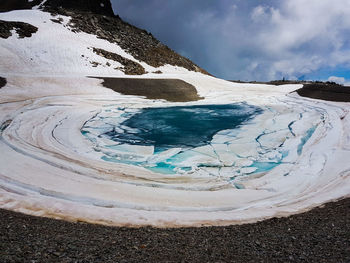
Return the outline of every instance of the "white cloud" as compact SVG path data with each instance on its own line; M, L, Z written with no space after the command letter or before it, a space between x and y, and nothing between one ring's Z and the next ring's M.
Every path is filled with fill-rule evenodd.
M328 78L328 81L334 82L340 84L344 84L345 82L345 78L343 77L332 76Z
M260 5L256 7L255 7L252 12L251 15L252 20L255 22L260 22L268 18L268 8L264 6Z
M152 17L152 26L150 30L176 50L183 50L183 54L189 54L191 59L214 74L229 79L263 80L284 78L296 78L303 75L314 72L322 68L335 68L341 66L345 68L350 68L350 0L286 0L282 1L272 0L263 1L259 0L244 1L240 0L221 1L203 0L186 0L168 1L152 0L148 1L136 0L132 1L124 0L118 0L128 6L132 5L135 7L128 13L138 21L142 20L147 22L149 18L148 14L159 10L158 6L163 6L167 11L161 11L161 17ZM137 5L130 3L137 1Z
M345 65L350 66L350 0L321 0L285 0L274 6L260 5L251 8L249 22L242 17L238 18L228 14L219 21L207 20L206 23L216 28L212 33L215 37L222 52L217 52L212 56L221 56L221 70L226 76L232 72L239 78L246 79L264 79L295 78L316 71L321 68ZM219 37L217 28L222 33Z
M272 57L273 61L270 65L270 70L274 75L278 75L280 71L288 75L303 74L317 69L321 67L330 66L329 63L336 65L350 61L349 46L350 22L350 1L346 0L339 0L335 2L331 0L288 0L283 2L278 8L270 8L258 6L252 11L252 19L255 20L263 18L269 20L263 28L259 28L255 42L262 46L261 51L267 57Z

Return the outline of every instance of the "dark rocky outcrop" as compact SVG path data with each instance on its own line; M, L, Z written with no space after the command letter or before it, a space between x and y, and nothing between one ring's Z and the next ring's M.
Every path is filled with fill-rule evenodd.
M62 8L80 11L84 11L96 14L99 14L109 16L114 16L114 14L110 0L48 0L44 5L48 7L55 8L61 7Z
M6 85L7 83L6 79L1 77L0 78L0 89Z
M71 18L70 26L74 32L84 32L95 35L99 38L107 40L112 43L116 43L135 58L148 64L154 67L159 67L168 64L185 68L191 71L200 72L207 74L207 72L196 65L191 61L185 57L181 56L159 41L146 31L133 26L125 22L118 17L110 17L83 12L78 12L60 8L57 9L47 8L47 10L54 14L56 13L73 17Z
M141 75L146 73L145 70L140 64L126 58L119 55L102 49L94 48L93 47L93 51L98 55L103 57L107 59L113 60L122 64L125 68L121 69L125 74L130 75ZM116 69L120 70L119 68Z
M330 101L343 102L350 102L350 87L343 86L335 83L325 83L319 82L321 83L314 83L304 84L303 88L302 88L296 91L300 96Z
M296 91L300 96L305 97L329 101L342 102L350 102L350 86L345 86L332 82L313 81L295 80L275 80L267 82L255 81L250 81L230 80L230 81L238 83L262 84L271 85L277 85L275 86L290 84L302 84L303 86L302 88Z
M62 19L64 18L60 17L56 19L50 19L51 21L55 23L62 24L64 20Z
M69 9L73 9L79 11L85 11L97 14L107 15L110 16L114 16L114 14L110 0L47 0L43 5L47 7L58 8L60 7ZM37 6L44 2L43 0L33 0L31 3L27 0L0 0L0 12L7 12L13 10L26 9L30 9L35 6Z
M1 0L0 3L0 12L6 12L14 10L26 9L30 9L35 6L39 5L44 0L34 0L31 2L30 2L27 0Z
M14 29L19 36L19 38L31 37L32 35L38 31L38 28L32 25L22 22L14 22L4 21L0 20L0 38L4 38L6 39L13 35L12 34L11 31Z

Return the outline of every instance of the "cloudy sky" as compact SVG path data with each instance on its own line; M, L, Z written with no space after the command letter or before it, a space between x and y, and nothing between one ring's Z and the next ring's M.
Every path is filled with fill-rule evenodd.
M152 33L160 40L179 53L187 57L216 76L227 79L244 80L267 80L280 79L284 77L294 79L333 80L340 82L350 83L350 0L193 0L112 0L114 11L125 20Z

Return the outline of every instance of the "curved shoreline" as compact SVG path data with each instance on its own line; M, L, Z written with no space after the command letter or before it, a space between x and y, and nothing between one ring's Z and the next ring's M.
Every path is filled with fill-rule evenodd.
M104 152L113 150L100 146L82 136L81 128L86 122L108 107L135 108L161 105L168 106L175 104L170 102L148 100L140 97L121 95L100 86L101 80L88 78L44 78L22 79L18 76L8 78L8 84L3 90L1 119L4 124L1 132L0 149L6 153L0 161L1 198L0 207L29 214L119 226L142 226L173 227L241 224L278 216L285 216L305 211L328 201L348 196L349 168L348 158L350 141L344 132L349 129L350 119L347 104L330 103L304 99L287 92L297 87L278 87L234 84L209 77L194 75L181 76L183 80L196 87L200 96L204 95L205 99L196 103L206 104L244 101L267 106L266 114L259 115L251 127L244 130L244 135L237 139L228 152L224 143L223 137L219 137L214 152L224 160L229 160L227 155L232 157L236 151L246 150L249 142L253 143L241 160L236 158L239 170L252 164L245 164L245 156L259 158L257 149L268 150L269 155L261 158L272 158L281 154L274 147L283 143L290 152L282 164L270 171L256 175L248 173L235 181L239 186L230 184L231 170L226 172L228 177L214 175L198 169L195 174L183 174L164 176L140 167L103 161ZM310 138L306 137L310 126L319 125ZM105 111L106 116L113 122L114 112ZM111 143L100 137L102 146ZM97 119L97 127L105 125ZM22 97L23 101L11 102ZM210 148L202 150L206 154ZM236 174L244 172L232 170Z

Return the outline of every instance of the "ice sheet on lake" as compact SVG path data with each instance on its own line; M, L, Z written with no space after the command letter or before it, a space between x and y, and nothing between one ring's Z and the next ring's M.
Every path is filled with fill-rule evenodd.
M264 110L252 111L253 107L240 104L234 104L230 113L233 128L220 130L213 135L211 140L204 145L200 145L196 147L184 145L176 145L154 152L155 141L147 143L141 139L135 141L140 130L123 125L127 119L141 113L143 108L130 114L113 106L104 108L104 110L85 123L82 132L93 144L95 148L104 154L101 158L107 161L139 166L166 174L179 173L185 175L193 175L198 174L202 176L217 177L235 186L235 181L243 179L245 175L265 173L283 163L285 158L292 152L300 155L303 147L310 138L310 131L314 132L324 119L323 113L295 105L291 107L271 106L264 106ZM175 124L172 120L165 124L172 112L165 112L166 120L162 121L162 128L166 131L165 136L170 132L175 132L174 137L178 135L183 142L198 139L197 129L205 129L206 125L202 122L213 120L207 117L210 113L204 108L185 107L180 109L198 115L198 123L191 122L191 117L182 118L181 126L165 126ZM212 113L214 117L214 127L218 126L217 121L223 109L230 108L229 106L218 107L215 113L215 107L211 106ZM237 119L235 115L245 110L250 113L245 121L235 128ZM164 108L155 108L152 112L155 116L157 122L159 122ZM139 124L140 129L145 130L143 115ZM153 119L149 119L147 125L154 128L152 123ZM190 130L188 134L182 131L180 127ZM119 140L120 135L130 140ZM147 129L146 135L155 131ZM147 115L152 110L152 108L147 108ZM224 127L231 127L228 122ZM180 111L177 107L173 111ZM198 126L191 127L191 123ZM189 136L189 140L182 137ZM224 118L223 122L230 121ZM299 147L294 147L297 142Z

